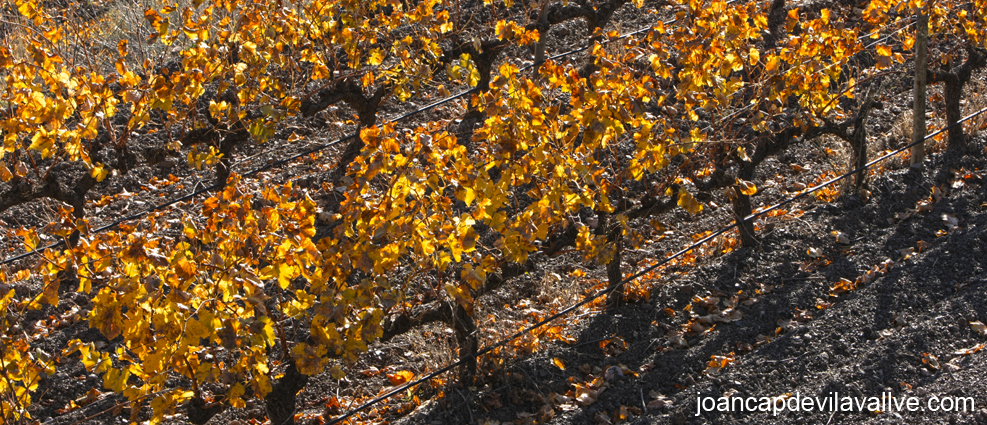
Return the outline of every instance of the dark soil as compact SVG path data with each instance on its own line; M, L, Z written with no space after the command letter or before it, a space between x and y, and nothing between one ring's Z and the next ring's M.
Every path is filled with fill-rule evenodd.
M488 361L480 365L492 370L478 382L479 387L463 388L453 382L441 387L424 386L414 392L424 403L409 414L391 419L406 424L526 422L545 414L544 405L552 406L551 424L615 422L623 407L630 423L804 423L888 422L985 423L987 352L953 354L987 342L987 337L972 329L970 321L987 321L987 235L986 196L982 171L987 163L980 155L958 157L948 154L933 155L924 170L898 169L871 178L872 197L865 203L850 195L830 203L811 201L790 208L792 218L780 216L763 220L772 230L760 232L761 246L700 258L695 267L684 267L651 280L651 300L621 305L614 310L569 321L573 343L549 342L535 352L506 359L499 367ZM299 397L298 412L311 416L346 411L325 408L328 399L372 395L389 385L383 374L368 378L358 372L375 366L383 371L411 370L418 375L454 361L455 338L445 326L432 325L374 346L341 382L325 374L313 377ZM880 396L888 391L895 397L916 396L923 408L931 397L973 397L977 410L965 412L901 411L782 412L696 413L697 397L773 397ZM70 424L102 411L108 412L83 423L127 423L131 412L119 404L123 397L102 395L82 409L60 415L55 412L102 381L71 360L43 384L50 389L38 398L36 417L47 423ZM525 300L560 294L555 286L579 286L571 270L589 269L588 278L605 275L604 268L584 263L571 253L555 258L536 258L537 269L487 296L480 314ZM696 299L716 294L725 299L737 291L750 297L736 307L744 314L740 321L719 324L705 335L686 335L687 348L674 349L665 332L687 321L689 304L695 314L705 314ZM683 216L678 233L685 235L727 224L723 212L711 211L695 217ZM110 343L97 332L73 326L53 334L41 347L54 352L70 338ZM606 386L596 401L584 406L560 396L598 376ZM831 298L831 286L842 278L853 280L889 260L894 264L858 289ZM264 418L263 406L252 402L247 409L229 409L213 419L211 424ZM933 185L948 188L940 201L902 221L894 219L931 195ZM799 271L809 248L819 248L832 263L812 272ZM667 237L642 250L657 255L685 245L691 238ZM707 369L711 357L733 353L736 361L717 371ZM626 343L625 352L601 349L599 342L618 337ZM852 244L837 244L833 231L846 233ZM656 408L652 402L657 394L667 397L670 405ZM938 369L922 361L926 352L938 358ZM950 230L942 216L955 215L959 226ZM788 323L801 310L811 317ZM922 246L906 258L900 250ZM819 299L833 304L818 310ZM678 313L673 318L664 311L667 307ZM400 400L389 400L387 405L400 406ZM186 423L179 413L172 422ZM552 284L553 273L564 281ZM949 170L971 171L964 176ZM560 359L566 370L552 363Z
M983 321L987 314L985 268L987 264L984 207L987 195L981 185L963 185L927 211L892 225L888 219L915 206L915 201L925 198L931 184L949 183L949 174L935 171L959 166L984 168L983 159L937 157L925 174L903 169L876 178L873 198L866 205L855 199L816 205L799 220L791 220L762 235L761 247L739 250L709 261L672 283L662 285L655 304L630 304L583 324L576 344L549 349L515 362L508 369L531 378L521 385L543 392L564 394L571 389L570 376L579 382L593 379L575 370L560 371L550 360L555 356L574 366L585 363L605 369L619 363L642 373L635 377L616 377L595 403L571 412L559 412L550 423L604 423L596 414L605 412L612 420L621 406L645 408L653 391L668 397L673 404L633 418L630 423L772 423L919 422L984 423L987 363L983 352L967 355L952 354L987 341L971 328L970 321ZM978 410L964 413L931 412L846 412L718 413L696 414L697 397L775 397L787 394L821 398L836 393L841 396L917 396L924 408L929 397L972 396ZM664 307L678 308L697 295L751 290L759 285L775 286L769 293L758 295L755 303L739 307L744 319L720 326L704 336L688 340L690 348L667 350L664 329L654 322L668 322ZM471 414L505 422L516 419L519 411L535 412L541 406L532 403L484 412L479 400L448 410L438 410L408 423L461 423ZM828 296L832 284L842 278L855 279L867 270L889 259L895 263L887 273L860 288L833 299ZM754 344L760 335L771 336L770 341L736 357L736 361L719 371L706 371L711 356L735 352L744 344ZM807 248L822 248L833 262L813 273L798 272L798 265L808 259ZM630 348L622 354L608 357L597 345L584 343L615 335L621 336ZM805 310L812 318L779 333L779 322L791 320L797 309ZM954 214L961 224L943 237L934 234L944 229L943 214ZM830 231L847 233L854 243L844 248L838 245ZM929 246L905 259L899 250L916 246L922 240ZM924 352L938 357L939 369L922 362ZM825 310L816 309L817 297L834 303Z
M974 153L964 156L948 152L932 155L922 171L888 165L868 179L869 200L851 193L829 202L812 199L785 207L788 213L758 220L760 244L752 248L729 248L735 232L720 241L719 249L696 250L695 263L670 266L642 281L650 296L604 312L599 304L559 320L571 342L547 338L482 359L478 382L463 387L451 373L378 406L365 423L444 424L548 423L553 424L658 423L987 423L987 352L978 349L987 339L970 322L987 322L987 206L985 142L979 138ZM298 423L318 423L345 412L389 387L387 373L406 369L419 376L456 360L455 332L443 324L432 324L374 345L341 381L324 374L312 377L297 398ZM605 267L589 263L573 252L553 257L534 255L534 269L482 298L476 316L482 347L575 302L607 280ZM148 137L139 141L143 162L125 176L95 189L86 211L95 227L212 183L212 172L189 169L183 159L157 156L163 141ZM45 424L124 423L148 419L147 409L132 411L121 395L101 394L103 380L73 357L61 359L57 373L42 382L31 415ZM773 412L697 412L697 397L827 397L834 393L850 397L915 396L923 408L932 397L973 397L976 410L963 412L921 410ZM718 195L697 217L679 209L660 218L662 230L643 220L633 224L649 242L623 253L625 276L691 243L695 235L732 223L728 203ZM835 163L815 145L806 142L760 167L755 205L767 205L789 196L793 182L811 184ZM248 170L353 130L325 124L345 120L347 111L334 107L315 118L289 123L270 144L240 146L238 169ZM311 157L257 176L260 185L295 181L321 203L330 195L320 192L334 162ZM70 320L37 341L38 348L56 356L70 339L114 345L84 323ZM1 226L43 226L57 216L54 202L37 201L0 213ZM700 332L688 331L681 342L669 336L696 317L722 310L733 296L743 317ZM586 40L585 24L576 21L555 27L546 54L554 55ZM902 117L898 107L879 112L871 121L873 145L882 148L901 142L888 135ZM266 415L261 401L249 401L246 409L227 409L212 419L212 424L263 422ZM87 297L69 295L58 307L36 313L26 324L88 311ZM654 17L635 15L629 4L617 16L624 32L648 25ZM875 268L882 269L857 289L831 296L833 286L842 279L856 280ZM577 388L595 380L598 396L579 403ZM933 198L933 186L944 194L927 210L912 212L919 202ZM734 358L719 370L708 368L713 355ZM824 260L811 271L809 249L820 250ZM193 201L165 214L193 213L198 207ZM5 256L17 249L15 237L0 242ZM287 145L292 132L305 137L305 144ZM189 423L183 412L175 412L168 423ZM463 111L460 104L435 113L445 116ZM416 105L381 110L389 117ZM812 170L799 174L788 164L799 163ZM838 243L832 232L843 232L851 243ZM19 267L35 267L38 260L25 260ZM148 184L151 177L171 183ZM890 99L901 106L909 99Z

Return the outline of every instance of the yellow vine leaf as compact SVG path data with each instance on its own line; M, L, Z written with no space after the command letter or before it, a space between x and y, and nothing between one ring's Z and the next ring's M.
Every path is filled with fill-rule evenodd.
M739 192L745 195L750 196L754 195L757 191L756 186L751 182L743 180L738 179Z
M692 214L695 215L699 213L703 210L703 205L692 196L689 192L684 189L680 189L677 204Z
M245 387L240 383L235 383L230 389L227 394L227 397L231 406L235 408L242 408L246 407L246 403L242 398L245 393Z
M96 163L98 164L92 168L91 176L97 180L97 182L101 182L106 179L109 173L101 163Z

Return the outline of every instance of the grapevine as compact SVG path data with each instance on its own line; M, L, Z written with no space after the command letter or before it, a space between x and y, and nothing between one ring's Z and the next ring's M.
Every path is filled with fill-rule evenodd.
M3 313L0 394L4 421L27 423L38 386L57 369L56 357L75 357L111 391L129 400L135 419L147 400L152 424L181 409L198 424L227 407L244 407L249 399L264 400L271 423L293 422L294 396L312 375L327 372L340 379L373 342L404 332L428 319L452 323L464 359L478 353L473 314L478 298L524 270L535 255L573 248L587 261L606 265L611 286L622 283L621 252L642 242L631 222L681 208L698 215L714 189L729 197L744 246L758 243L751 217L759 164L797 143L829 133L852 145L855 168L866 163L866 119L881 104L872 95L879 80L903 64L914 40L906 21L921 3L872 0L859 21L850 7L803 9L776 2L693 1L654 5L639 1L487 2L468 12L456 1L401 2L330 0L287 2L217 0L169 2L139 12L112 46L100 18L33 0L15 0L3 14L21 34L7 34L0 51L3 108L0 112L0 212L46 199L60 202L57 220L43 229L21 226L12 231L27 252L39 252L38 262L0 271L0 309ZM184 156L188 172L215 181L214 192L195 203L193 212L157 211L103 232L94 230L104 218L86 214L94 193L132 173L140 161L137 139L157 137L164 156ZM236 172L234 158L277 137L289 122L313 122L336 104L353 113L342 125L354 133L317 190ZM986 62L987 2L935 4L930 24L938 54L928 81L944 84L950 145L966 149L959 104L963 87ZM76 319L99 332L112 346L74 339L55 354L32 348L39 338L18 325L32 311L54 312L79 295L93 306ZM455 106L456 116L431 117L411 126L380 118L384 110L406 111L450 89L470 94ZM586 25L582 57L545 56L550 29L576 19ZM623 7L674 18L627 37L610 28L610 20ZM410 319L413 296L427 293L427 312ZM476 358L461 368L460 382L475 380ZM59 249L41 249L42 234L65 242Z

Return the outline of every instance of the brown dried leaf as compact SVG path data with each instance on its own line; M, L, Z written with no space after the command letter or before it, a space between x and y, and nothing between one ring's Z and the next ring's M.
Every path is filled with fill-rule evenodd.
M623 423L628 421L632 418L632 414L629 408L623 405L622 405L614 411L614 415L613 419L615 423Z
M936 356L935 356L930 353L923 353L922 362L932 369L936 370L940 370L940 365Z
M499 394L495 392L486 392L481 397L481 406L486 410L494 410L503 407Z
M798 323L797 321L793 320L779 319L777 322L779 329L775 332L780 334L780 333L789 331L797 327Z
M727 187L722 190L724 196L730 200L738 199L737 198L737 194L736 190L732 187Z
M958 226L958 220L956 216L951 214L942 214L942 220L950 230L955 230Z
M576 390L576 394L575 399L578 404L585 406L595 403L599 395L599 391L583 386L578 386Z
M860 198L863 203L867 203L869 200L871 196L871 191L864 189L860 189L859 194Z
M22 178L26 176L28 172L28 169L25 163L21 161L20 161L16 164L15 165L14 170L14 174Z
M851 281L845 278L842 278L832 286L830 290L830 294L835 296L856 289L856 282Z
M952 354L958 356L964 356L974 354L982 350L987 344L981 343L969 348L963 349L958 350L953 352Z
M601 341L599 345L602 351L609 356L616 356L621 354L626 351L628 347L626 342L619 336L615 336L615 337Z
M516 419L512 422L516 425L538 425L537 419L535 415L531 413L525 412L519 412Z
M653 390L649 391L649 395L652 399L652 401L648 402L646 406L648 410L657 410L672 406L673 404L672 400L661 394Z
M689 347L689 345L682 333L678 332L671 332L666 335L672 347L679 349L684 349Z
M551 420L554 416L555 412L553 406L546 404L541 407L537 413L537 418L539 424L545 423Z
M735 361L735 354L732 352L728 354L723 356L713 355L708 363L707 372L715 372L727 366Z
M637 377L640 375L638 373L632 370L627 366L623 364L619 364L618 366L624 376L628 376Z
M813 317L809 314L809 310L802 309L796 308L796 312L793 315L793 320L800 322L805 322L810 321Z
M721 312L717 315L718 321L722 323L726 323L740 321L743 317L743 313L735 308L730 308Z
M897 328L903 327L907 325L907 323L904 317L905 316L897 315L894 318L892 325Z

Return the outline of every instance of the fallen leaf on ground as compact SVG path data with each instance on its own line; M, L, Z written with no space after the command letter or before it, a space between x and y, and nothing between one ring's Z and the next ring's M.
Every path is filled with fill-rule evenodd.
M587 387L582 387L578 388L577 387L575 400L581 405L586 406L596 402L597 398L600 394L595 390L591 389Z
M711 356L711 359L706 370L708 372L715 372L727 366L735 361L734 353L729 353L729 354L722 356L715 355Z
M557 358L553 358L552 363L560 369L563 370L566 368L564 363L561 359Z
M830 290L830 295L838 295L856 289L856 283L845 278L842 278L832 286Z
M896 315L893 320L893 323L894 327L903 327L907 325L907 324L904 317L900 315Z
M646 406L648 410L657 410L672 406L673 404L672 400L657 392L653 390L649 392L649 397L651 395L652 401L648 402Z
M949 214L942 214L942 220L950 230L955 230L958 226L958 220L955 215Z
M845 233L838 231L834 231L832 232L831 232L836 238L837 243L843 244L848 246L851 242L849 238Z
M972 347L958 350L954 352L953 351L953 355L962 356L970 355L976 353L980 351L985 347L985 343L981 343Z
M940 365L938 361L938 358L930 353L923 353L922 362L932 369L936 370L940 370Z
M400 385L410 381L414 378L414 373L409 371L397 371L399 372L389 373L386 375L388 379L392 385Z
M551 405L545 404L538 410L537 415L538 423L545 423L552 419L555 413L554 409Z
M615 410L613 419L615 423L621 423L626 422L630 420L632 416L630 409L626 406L622 405L617 409Z

